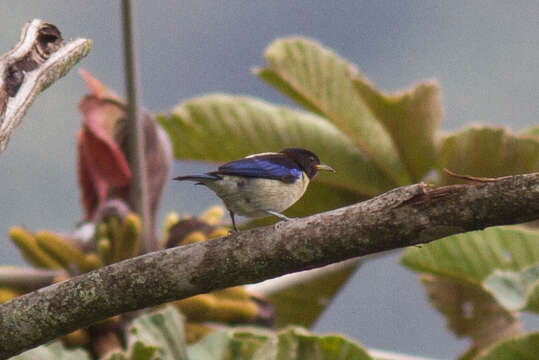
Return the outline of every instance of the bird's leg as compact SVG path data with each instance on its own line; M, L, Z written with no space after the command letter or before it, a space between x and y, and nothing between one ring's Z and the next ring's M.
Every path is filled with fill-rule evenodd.
M233 232L239 232L239 230L237 228L235 221L235 216L234 211L233 213L230 209L229 212L232 222L233 228Z
M273 211L269 210L265 210L265 212L271 215L278 217L280 220L285 221L292 220L292 219L280 213Z

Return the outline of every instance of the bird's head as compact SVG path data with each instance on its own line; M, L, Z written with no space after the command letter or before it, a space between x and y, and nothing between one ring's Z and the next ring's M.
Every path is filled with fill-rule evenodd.
M335 170L329 166L321 163L317 155L310 151L302 148L286 148L279 152L284 154L294 160L307 175L310 180L314 178L318 171L330 171L335 172Z

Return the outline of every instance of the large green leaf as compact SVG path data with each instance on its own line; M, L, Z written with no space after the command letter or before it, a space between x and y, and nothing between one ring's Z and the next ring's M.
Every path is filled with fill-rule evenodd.
M390 189L392 185L385 175L355 145L351 140L332 124L315 115L276 106L253 98L215 94L192 99L184 102L174 109L170 116L161 115L157 118L172 140L175 157L179 159L219 162L228 161L258 152L278 151L286 147L305 147L317 153L323 162L329 164L336 170L338 174L318 174L317 181L340 188L366 195L374 195L382 191Z
M188 352L190 359L205 360L221 360L225 359L246 360L292 360L298 359L331 360L335 359L346 360L372 360L367 351L354 342L339 335L316 336L300 328L291 327L278 332L273 332L252 328L243 328L218 331L208 336L196 344L189 346Z
M445 278L429 275L422 275L421 280L433 305L446 317L448 327L454 332L457 337L470 337L472 341L472 346L461 359L472 359L473 355L503 339L512 337L519 334L521 326L517 315L504 308L487 292L481 287Z
M447 237L419 247L408 247L402 257L401 262L408 267L415 271L432 274L446 278L480 285L485 278L497 269L518 271L539 262L539 233L521 228L495 227L480 231L476 231Z
M400 157L396 146L391 137L382 124L371 111L354 87L353 79L359 75L358 70L351 64L330 50L309 39L298 37L291 37L276 40L267 48L264 55L267 61L267 67L255 71L259 76L273 86L307 109L324 117L333 123L355 142L379 167L386 174L390 177L395 185L401 185L409 183L412 179Z
M498 293L493 295L494 291L485 286L485 279L500 270L507 271L521 271L528 267L539 263L539 233L521 228L495 227L489 229L452 236L418 247L408 248L401 259L402 263L413 270L426 274L421 277L433 304L447 319L449 326L457 336L470 336L473 341L473 346L462 359L470 359L479 352L504 338L519 334L520 326L517 315L513 313L511 308L498 298L502 296L507 303L511 294L500 294L502 290L497 287Z
M535 264L519 272L509 271L503 271L497 270L484 280L484 288L491 293L496 298L498 302L510 311L517 311L528 310L537 313L539 312L539 264Z
M404 163L414 181L418 181L433 167L437 154L437 150L435 134L442 120L443 115L439 83L435 81L421 83L408 90L392 94L387 94L380 91L369 81L361 76L354 78L354 83L363 100L367 103L378 120L382 122L392 137Z
M128 329L128 352L118 352L108 355L107 360L188 360L183 320L174 306L168 306L164 308L150 313L144 314L136 318Z
M481 177L497 177L515 174L539 171L539 137L512 134L507 129L490 127L472 127L448 136L443 139L438 163L440 169L446 168L456 173ZM462 180L442 174L441 184L449 184L463 181Z
M34 349L25 352L21 354L9 359L13 360L90 360L91 358L89 354L85 351L81 349L69 350L64 347L60 341L57 341L51 344L40 346Z
M496 345L485 354L477 358L477 360L535 360L538 358L539 350L539 332L535 332L507 340Z
M356 259L328 266L322 268L288 275L250 286L249 290L259 293L269 300L274 307L276 316L276 326L280 328L292 324L310 327L325 309L349 277L357 268L359 263Z

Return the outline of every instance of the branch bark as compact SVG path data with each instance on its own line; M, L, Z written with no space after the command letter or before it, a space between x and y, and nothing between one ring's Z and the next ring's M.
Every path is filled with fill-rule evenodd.
M399 188L358 204L304 218L241 232L225 237L151 253L105 267L14 299L0 306L0 358L4 359L74 330L115 315L222 288L261 281L289 273L310 269L356 257L392 249L429 242L450 235L497 225L514 224L539 219L539 173L499 178L492 182L450 186L432 189L423 184Z
M88 54L91 47L91 41L86 39L75 39L63 44L60 32L56 26L42 21L38 19L34 19L22 28L19 43L11 50L0 57L0 154L5 150L11 134L39 93L63 76L77 63Z

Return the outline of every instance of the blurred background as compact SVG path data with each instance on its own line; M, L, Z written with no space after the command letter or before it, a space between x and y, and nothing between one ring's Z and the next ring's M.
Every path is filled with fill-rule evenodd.
M436 78L441 82L445 115L442 128L447 131L460 129L470 123L492 124L518 130L539 123L539 1L502 2L484 1L305 1L166 1L136 1L137 42L143 105L152 112L168 111L182 100L209 92L223 92L256 96L272 102L291 105L287 99L251 74L251 68L265 64L262 54L266 46L277 37L296 34L312 37L358 66L362 73L384 90L393 91L406 88L423 79ZM76 133L82 122L76 105L87 89L75 69L38 97L0 158L0 263L22 265L24 261L6 236L10 225L22 224L32 229L72 230L82 216L77 187L75 153ZM313 328L320 333L341 332L367 346L432 357L454 357L467 347L467 342L456 340L446 328L444 319L428 304L424 290L414 274L398 265L399 251L368 262L355 274ZM17 42L20 30L26 21L36 17L57 24L65 38L84 37L94 40L93 50L80 64L117 93L124 94L123 66L119 2L13 0L0 2L1 25L0 53L6 52ZM159 218L171 211L195 214L220 201L210 191L171 183L166 188ZM174 162L173 175L209 170L208 165ZM525 319L527 329L539 327L537 320Z

